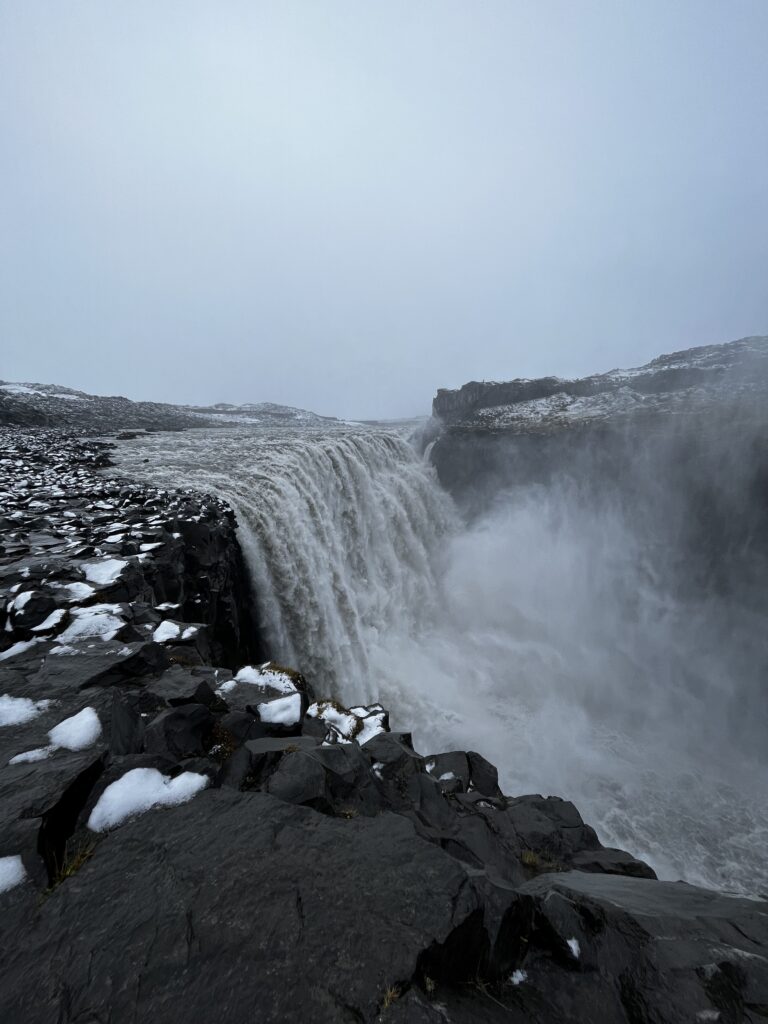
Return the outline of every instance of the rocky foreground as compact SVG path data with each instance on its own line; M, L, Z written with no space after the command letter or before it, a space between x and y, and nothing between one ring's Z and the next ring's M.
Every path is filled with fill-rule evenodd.
M107 478L108 447L57 431L0 431L0 1019L20 1024L225 1021L600 1022L755 1021L768 1017L768 903L657 881L649 867L621 851L605 849L571 804L551 796L504 796L493 766L472 750L419 755L408 734L389 732L387 712L379 705L346 709L312 691L299 672L270 663L260 641L232 512L214 498L160 491Z

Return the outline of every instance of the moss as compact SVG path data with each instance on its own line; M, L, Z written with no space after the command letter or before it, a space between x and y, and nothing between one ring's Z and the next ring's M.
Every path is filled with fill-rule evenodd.
M560 872L565 870L564 866L559 862L542 855L532 850L527 849L522 851L520 859L524 866L528 868L536 874Z

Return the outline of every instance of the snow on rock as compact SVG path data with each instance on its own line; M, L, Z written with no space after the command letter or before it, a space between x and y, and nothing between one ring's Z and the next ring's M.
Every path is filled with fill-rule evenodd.
M339 742L350 742L360 728L360 720L350 712L331 700L312 703L307 710L307 717L321 719L333 731L335 740Z
M87 707L78 713L64 720L49 731L48 735L52 745L74 751L86 749L95 743L102 731L101 724L96 710L92 707Z
M116 582L128 564L125 560L113 558L108 558L97 561L82 563L81 567L88 581L96 584L105 585Z
M0 696L0 726L20 725L30 721L51 706L52 700L40 700L36 702L24 697L14 697L6 693Z
M61 622L66 614L64 609L56 609L39 625L32 628L31 632L36 633L47 633L53 631Z
M33 749L16 755L9 760L9 765L38 762L46 759L59 749L77 751L85 749L93 745L101 734L102 728L98 715L93 707L87 707L78 713L64 720L48 732L49 746Z
M572 955L577 960L580 956L580 945L577 939L575 937L567 940L567 944Z
M181 627L175 622L171 620L165 620L153 631L153 640L157 643L165 643L170 641L179 639L181 634Z
M262 722L290 726L297 724L301 717L301 695L296 692L287 696L281 697L271 701L258 704L258 712Z
M275 667L270 662L260 666L244 666L235 676L235 681L265 688L269 688L285 694L291 694L297 692L296 684L288 673Z
M8 609L9 610L21 611L29 601L33 595L33 591L24 591L16 596L9 604Z
M167 643L173 641L187 641L193 639L199 632L198 626L181 623L169 619L162 622L156 627L153 633L153 640L158 643Z
M375 736L387 731L386 721L387 719L387 713L383 711L369 714L362 718L362 727L355 739L358 744L363 745Z
M45 395L45 392L35 389L23 384L15 383L8 383L6 384L0 385L0 390L6 391L12 394L23 395Z
M129 771L104 790L91 813L87 824L89 829L98 832L117 826L130 817L144 813L154 807L172 806L187 802L209 785L207 776L191 772L185 772L172 779L153 768L137 768Z
M6 856L0 858L0 893L7 891L21 883L27 875L20 855Z
M512 974L509 979L512 985L517 986L521 984L528 979L528 973L524 970L516 969Z
M116 634L124 624L121 606L117 604L98 604L83 608L72 609L71 614L73 620L59 636L59 640L65 644L76 640L80 640L91 637L100 637L106 641L114 638Z
M379 733L387 731L387 713L379 703L368 707L360 706L347 710L332 700L325 700L311 704L307 711L307 716L318 718L325 722L329 730L326 741L346 743L354 741L362 745Z
M67 591L69 595L68 600L71 602L80 601L84 601L91 597L95 592L95 588L84 582L73 582L75 583L57 584L52 584L57 588Z
M20 641L1 653L0 654L0 661L4 661L23 653L41 641L38 638L25 641Z
M47 747L38 748L23 752L11 758L8 763L10 765L25 763L32 763L41 761L46 759L57 749L53 746L45 746Z

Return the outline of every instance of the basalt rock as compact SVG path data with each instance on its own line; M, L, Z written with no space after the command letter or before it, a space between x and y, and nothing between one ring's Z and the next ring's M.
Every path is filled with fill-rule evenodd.
M0 683L0 880L23 868L24 878L0 894L0 1019L27 1024L154 1021L364 1022L555 1022L593 1020L614 1024L759 1020L768 1005L768 904L656 881L651 868L622 851L605 849L571 803L552 797L503 795L495 768L473 750L419 754L409 733L390 733L388 712L378 704L348 708L315 696L300 674L255 657L234 521L214 500L135 489L94 476L94 460L105 453L88 441L3 439L11 502L0 559L0 599L4 619ZM15 624L10 603L26 592L48 595L58 616L39 634Z

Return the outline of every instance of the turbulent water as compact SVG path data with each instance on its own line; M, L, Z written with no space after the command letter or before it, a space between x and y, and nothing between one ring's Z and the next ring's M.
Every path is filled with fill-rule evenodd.
M477 749L499 766L504 791L553 793L572 799L607 844L619 845L649 860L661 875L733 890L768 892L766 763L749 702L759 690L753 679L755 625L746 611L724 632L726 610L709 601L684 606L666 594L635 535L615 509L588 509L559 489L519 489L467 528L426 464L397 432L351 428L328 432L242 429L159 435L122 445L117 460L125 473L169 486L204 489L227 498L236 510L259 601L260 622L273 657L303 670L317 691L351 703L379 699L392 709L394 726L413 730L417 750ZM739 742L739 712L747 725Z

